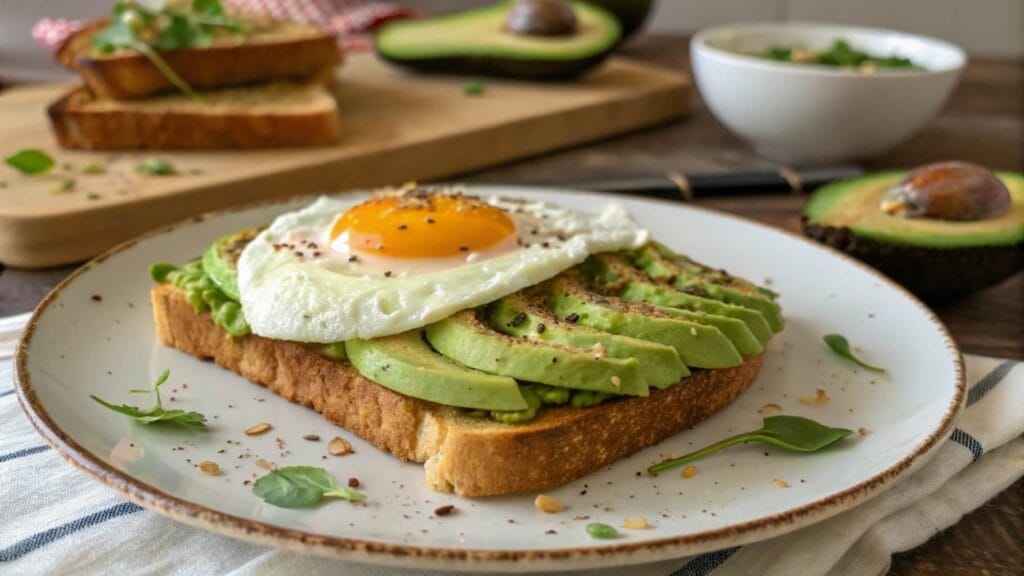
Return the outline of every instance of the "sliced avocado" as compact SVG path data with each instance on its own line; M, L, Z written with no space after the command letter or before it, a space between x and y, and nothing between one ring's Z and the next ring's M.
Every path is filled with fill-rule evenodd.
M675 317L646 304L625 302L619 299L600 296L587 290L577 272L571 269L541 287L546 293L549 305L555 313L565 319L608 332L655 342L674 347L687 367L710 368L721 368L739 365L744 359L727 337L717 328Z
M712 320L703 322L720 327L717 318L722 317L742 321L759 343L767 342L774 333L762 314L755 310L708 298L704 298L679 291L670 286L657 283L645 274L635 268L623 257L610 254L601 254L589 258L579 267L589 282L598 286L603 291L627 301L642 302L683 309L706 314ZM742 354L755 353L739 349Z
M743 322L737 319L709 314L702 312L663 306L654 306L659 311L668 315L686 319L690 321L714 327L720 331L729 339L740 354L745 355L754 355L763 351L763 347L760 342Z
M652 243L630 254L634 263L650 277L665 281L681 292L722 301L727 303L752 309L762 314L774 332L782 331L784 324L779 306L774 300L774 293L758 287L747 281L704 266L684 256L676 254L660 244Z
M647 396L648 385L639 370L636 358L622 359L596 355L591 351L513 338L493 330L477 316L475 311L466 310L426 327L427 339L436 350L448 358L466 366L490 373L513 377L521 381L536 382L559 387L603 392L622 395Z
M240 301L237 277L237 263L243 249L253 238L261 232L263 228L255 228L223 236L214 242L204 253L202 259L202 264L204 271L226 296L236 302Z
M521 293L513 293L490 306L488 321L492 328L510 336L529 339L587 350L591 350L599 344L607 355L614 358L636 358L639 363L639 370L649 385L659 389L663 389L675 384L690 373L674 348L653 342L605 332L584 326L561 321L547 309L532 302Z
M600 7L578 2L571 3L577 25L576 30L569 34L545 36L516 33L506 29L505 25L515 2L502 2L489 6L419 19L397 20L383 26L376 34L375 49L383 59L418 71L490 75L539 80L565 79L580 75L598 64L611 52L620 37L620 24L613 15Z
M419 330L368 340L352 339L345 344L349 360L363 376L385 387L405 395L446 405L475 409L511 411L529 409L529 405L524 398L516 381L512 378L479 372L456 363L433 351L423 339Z

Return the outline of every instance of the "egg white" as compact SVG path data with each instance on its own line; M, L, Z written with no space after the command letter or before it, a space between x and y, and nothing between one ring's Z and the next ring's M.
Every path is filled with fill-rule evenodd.
M589 254L642 246L649 237L622 207L611 204L596 212L579 212L542 203L490 198L487 203L506 209L515 222L523 245L501 253L471 253L456 259L446 258L424 267L424 261L397 259L387 262L349 261L349 255L332 249L327 236L337 216L367 198L348 196L343 199L323 196L305 208L279 216L244 249L238 262L238 280L242 309L253 333L264 337L310 343L326 343L390 335L421 327L465 309L488 303L513 292L540 283L583 261ZM316 244L318 257L313 257L309 242ZM291 243L296 249L281 249L281 243Z

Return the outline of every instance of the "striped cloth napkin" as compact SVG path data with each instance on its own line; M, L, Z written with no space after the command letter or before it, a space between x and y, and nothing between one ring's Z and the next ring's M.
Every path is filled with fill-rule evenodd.
M41 441L19 409L11 382L13 346L28 315L0 319L0 574L227 574L237 576L276 574L380 576L427 576L438 573L357 565L253 545L179 524L122 499L117 493L77 472ZM587 572L600 575L714 576L815 574L876 576L886 571L892 554L918 546L1024 476L1024 370L1018 362L968 355L966 361L969 387L968 406L956 430L928 464L885 493L849 511L805 529L767 541L683 559L626 568Z

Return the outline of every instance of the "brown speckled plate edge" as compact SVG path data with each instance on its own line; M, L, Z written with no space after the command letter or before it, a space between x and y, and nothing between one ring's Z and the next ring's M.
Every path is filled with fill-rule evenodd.
M289 529L228 514L168 494L114 469L66 435L47 413L34 392L27 364L37 322L64 288L86 271L103 264L109 257L130 248L144 240L222 215L273 205L285 205L318 195L299 196L251 203L228 209L210 212L169 225L117 245L74 271L45 297L31 315L16 349L14 379L19 404L39 434L71 465L122 494L127 500L183 523L258 544L359 562L421 568L505 571L581 569L640 563L681 557L770 538L831 517L891 487L897 479L922 466L951 431L963 410L966 393L965 371L962 356L948 330L930 309L897 283L859 261L793 233L724 213L695 206L686 207L760 227L767 231L792 237L840 258L903 295L926 316L943 337L948 351L953 355L957 381L955 398L949 405L940 426L908 455L887 469L850 488L787 511L719 529L643 542L610 544L602 546L527 550L472 550L392 544L324 535ZM637 200L629 197L601 194L609 200ZM652 201L679 207L678 203L658 199ZM558 192L592 193L562 189Z

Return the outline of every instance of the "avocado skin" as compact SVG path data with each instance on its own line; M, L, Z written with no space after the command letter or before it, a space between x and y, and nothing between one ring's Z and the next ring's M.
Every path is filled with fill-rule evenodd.
M932 248L895 244L857 236L848 228L823 225L811 222L805 215L802 219L802 229L806 236L856 258L879 270L924 300L931 302L948 301L996 284L1024 269L1024 243L998 246L982 246L958 248Z
M585 58L573 60L516 60L503 58L482 56L476 57L444 57L416 59L401 59L393 58L377 49L376 54L386 61L416 72L450 74L464 74L552 82L571 80L579 77L604 61L611 51Z
M582 0L585 2L599 6L612 13L619 21L622 27L622 35L620 42L625 40L634 34L643 24L647 19L654 4L653 0Z

